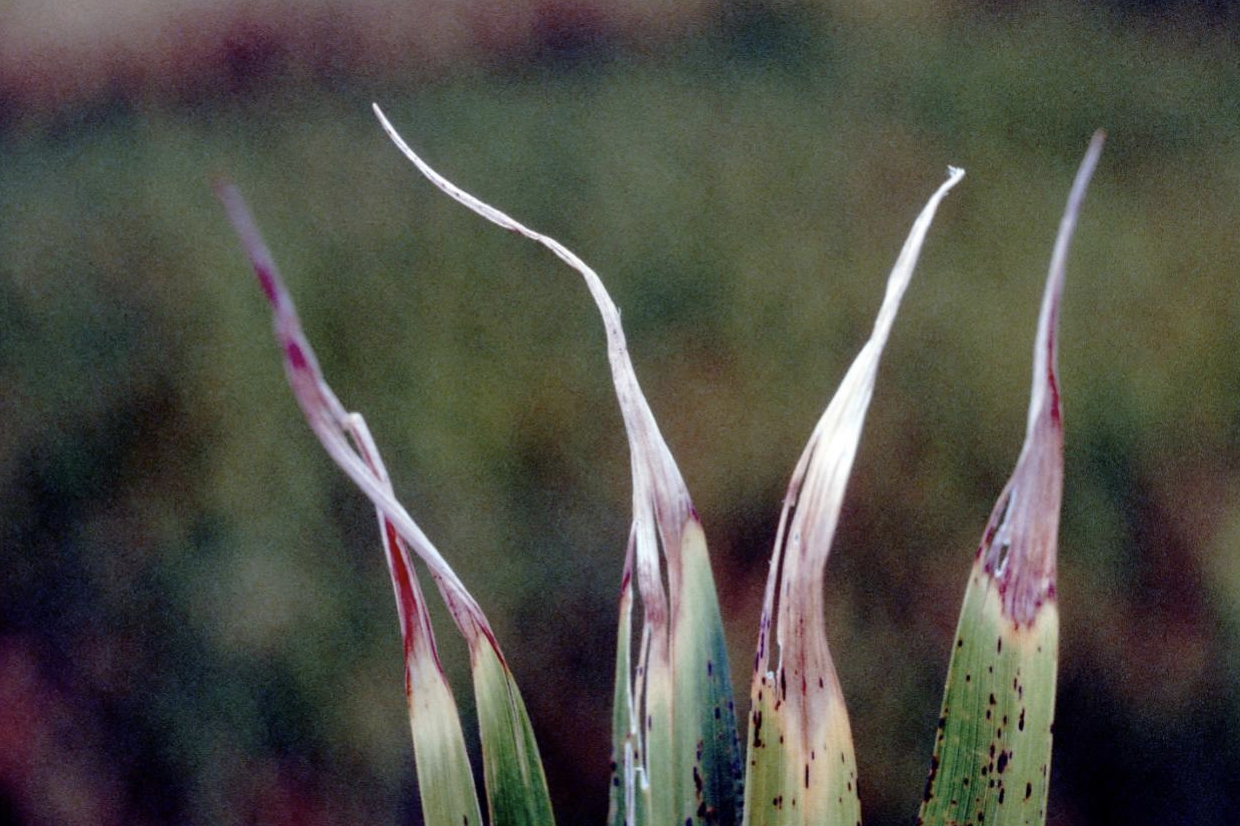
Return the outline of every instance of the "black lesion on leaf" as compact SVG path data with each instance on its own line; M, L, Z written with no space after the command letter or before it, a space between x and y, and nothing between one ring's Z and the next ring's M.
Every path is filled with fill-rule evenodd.
M939 763L938 754L932 756L931 767L927 777L923 795L923 803L929 803L933 796L932 791L933 784L939 767Z

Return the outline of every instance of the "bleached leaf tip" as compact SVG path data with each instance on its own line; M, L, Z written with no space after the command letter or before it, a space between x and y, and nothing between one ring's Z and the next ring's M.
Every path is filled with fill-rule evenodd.
M211 184L251 263L264 295L273 307L279 307L287 294L284 288L272 256L263 239L251 212L237 187L225 177L217 177Z
M977 553L984 569L994 577L1000 590L1004 614L1018 624L1032 624L1044 604L1054 600L1056 591L1057 547L1064 472L1062 411L1056 372L1058 317L1065 279L1067 255L1087 188L1099 159L1106 134L1096 131L1076 173L1058 230L1040 310L1034 352L1032 386L1025 443L1012 476L993 511Z

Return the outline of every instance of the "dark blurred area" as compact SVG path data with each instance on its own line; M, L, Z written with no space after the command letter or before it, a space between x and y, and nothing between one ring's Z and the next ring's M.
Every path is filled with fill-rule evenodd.
M366 414L402 498L489 612L533 714L561 824L602 823L606 805L615 602L629 515L628 458L595 311L577 277L540 249L484 224L423 182L382 135L368 108L378 100L413 145L454 181L571 246L602 273L623 313L636 369L706 524L743 703L763 581L783 491L803 443L871 326L888 271L915 215L952 163L969 172L941 209L887 351L827 577L829 634L852 716L867 824L911 823L929 759L950 640L973 549L1021 446L1037 300L1071 175L1095 127L1111 135L1070 258L1060 368L1068 432L1059 583L1063 628L1050 824L1233 824L1240 820L1240 235L1240 31L1231 3L816 2L521 0L511 2L14 0L0 7L0 819L27 825L420 823L402 687L399 634L371 508L321 453L286 388L265 308L208 184L225 173L245 191L293 290L326 372L345 404ZM439 612L440 646L472 738L472 700L461 642Z

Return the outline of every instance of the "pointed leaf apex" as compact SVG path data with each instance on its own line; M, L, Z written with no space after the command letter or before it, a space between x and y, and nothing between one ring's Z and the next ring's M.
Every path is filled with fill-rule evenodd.
M1057 542L1063 479L1063 423L1056 369L1058 318L1065 278L1067 255L1087 187L1098 161L1105 137L1100 130L1094 134L1074 180L1056 238L1039 317L1033 359L1032 389L1026 437L1015 471L993 511L978 552L985 570L996 578L1003 601L1003 613L1018 624L1032 624L1043 604L1055 598Z

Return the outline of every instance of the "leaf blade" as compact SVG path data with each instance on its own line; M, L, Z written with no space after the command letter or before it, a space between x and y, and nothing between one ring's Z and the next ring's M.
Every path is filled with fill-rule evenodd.
M632 575L642 602L642 646L634 678L624 693L617 687L616 696L633 707L613 716L629 729L613 735L613 749L632 749L636 764L622 775L627 798L643 802L635 809L623 805L613 793L612 814L631 812L634 822L655 824L736 823L740 809L740 757L718 601L700 524L682 478L637 381L618 313L598 274L558 241L531 229L448 181L411 150L376 104L374 110L388 136L417 169L440 190L485 219L546 247L581 276L602 315L613 382L629 442L633 480ZM625 633L625 605L622 597L621 634ZM698 714L699 704L705 704L708 714Z
M1056 563L1063 476L1063 426L1056 372L1057 323L1066 269L1066 257L1087 186L1098 161L1105 136L1096 132L1076 175L1058 231L1039 314L1026 438L1013 475L998 499L977 550L960 614L931 766L917 823L924 824L978 823L1027 826L1046 822L1058 649L1059 616L1056 595Z
M492 822L546 826L553 823L549 794L529 720L517 687L485 615L446 561L394 495L378 453L361 417L345 410L326 381L270 253L238 191L224 183L216 190L252 263L261 287L272 308L274 330L284 356L284 367L291 389L311 428L331 458L371 500L379 515L408 650L415 656L407 676L407 690L422 689L410 708L415 754L432 798L424 801L425 817L453 817L444 826L481 822L475 794L472 809L465 800L466 770L469 790L474 789L460 738L459 718L434 654L429 622L407 555L411 547L428 567L449 612L470 649L484 759L487 796ZM430 753L425 761L417 755L418 749Z
M796 824L837 824L845 826L861 823L855 758L843 695L828 648L824 617L823 575L877 373L880 357L938 205L965 173L954 167L917 217L892 271L872 335L852 364L814 430L792 476L780 522L765 593L752 681L744 810L746 826L792 826ZM771 667L772 630L778 645L778 666Z

